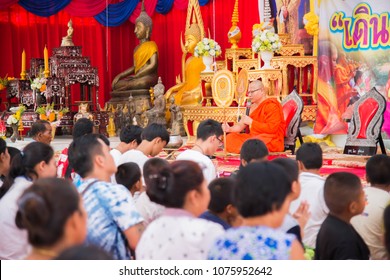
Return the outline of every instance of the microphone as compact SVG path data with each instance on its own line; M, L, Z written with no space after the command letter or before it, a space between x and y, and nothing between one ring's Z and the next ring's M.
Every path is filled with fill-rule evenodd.
M246 103L246 110L245 114L248 116L249 116L251 104L251 99L248 99Z

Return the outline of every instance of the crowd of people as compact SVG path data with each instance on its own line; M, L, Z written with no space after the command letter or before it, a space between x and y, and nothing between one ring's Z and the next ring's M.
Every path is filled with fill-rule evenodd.
M72 144L62 151L57 164L44 124L33 141L20 151L7 146L4 140L0 138L0 171L1 175L0 202L0 259L34 259L38 260L61 259L129 259L152 260L200 259L221 260L246 259L303 259L311 258L319 260L362 259L389 259L390 250L390 158L386 155L375 155L368 160L366 166L367 186L363 186L359 177L348 172L336 172L325 178L320 175L323 160L320 145L306 142L297 150L295 159L284 157L269 160L269 145L258 138L245 139L240 148L240 167L229 177L218 178L215 166L210 158L223 144L223 133L230 128L210 119L199 123L195 145L170 162L157 156L169 141L169 134L163 125L154 123L144 128L132 125L122 128L119 146L112 148L106 136L93 133L93 123L87 119L79 119L74 127ZM260 89L252 88L253 94L263 95ZM243 122L251 122L251 117L247 116ZM315 252L309 257L308 250Z

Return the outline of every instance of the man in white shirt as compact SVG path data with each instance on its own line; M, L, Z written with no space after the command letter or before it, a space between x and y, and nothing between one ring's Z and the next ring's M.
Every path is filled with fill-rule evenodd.
M122 154L130 150L137 148L140 143L142 142L141 135L143 129L140 126L136 125L128 125L123 128L122 129L120 133L120 140L121 142L114 148L110 150L110 154L113 156L116 166L119 166L118 162L119 163L121 159Z
M298 198L290 203L290 213L294 213L297 209L302 201L307 201L309 205L309 211L311 214L304 229L303 243L307 246L315 248L316 239L319 230L329 211L328 207L326 205L324 197L324 187L325 179L321 177L319 172L322 165L323 160L321 147L316 143L304 143L298 150L296 154L296 159L298 162L300 170L299 180L301 185L301 192Z
M216 169L213 163L210 158L223 143L222 137L223 133L222 127L220 123L212 119L208 119L201 122L198 127L197 132L197 139L192 149L189 149L181 153L177 158L177 160L189 160L194 161L202 165L203 171L204 176L208 183L217 177Z
M134 162L138 164L142 173L143 169L144 163L148 160L149 156L153 157L159 154L169 141L169 134L165 126L156 123L152 123L143 129L141 136L142 141L136 148L123 153L118 164L119 165L123 163L130 162Z

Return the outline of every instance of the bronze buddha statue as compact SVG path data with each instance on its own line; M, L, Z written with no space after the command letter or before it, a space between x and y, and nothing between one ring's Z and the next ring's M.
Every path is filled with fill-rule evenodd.
M145 11L144 2L142 2L142 10L139 16L136 20L135 30L134 30L136 37L140 40L140 44L134 49L134 65L116 76L112 83L112 89L111 96L114 98L122 98L127 100L131 94L135 99L139 96L149 97L149 89L157 83L158 79L158 48L155 42L150 40L153 25L152 20Z

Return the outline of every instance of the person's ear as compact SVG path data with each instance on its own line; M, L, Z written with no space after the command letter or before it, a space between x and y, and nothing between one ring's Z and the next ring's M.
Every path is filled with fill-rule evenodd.
M248 163L246 160L242 159L241 160L241 164L244 168Z
M349 212L355 216L356 215L361 214L359 204L357 201L352 201L349 205Z
M297 160L298 166L300 171L303 171L305 169L303 163L301 161Z
M94 159L94 162L100 167L104 167L105 165L105 161L103 156L101 155L96 155Z
M293 197L298 198L301 192L301 188L300 184L298 180L296 180L292 182L291 191L292 189Z

